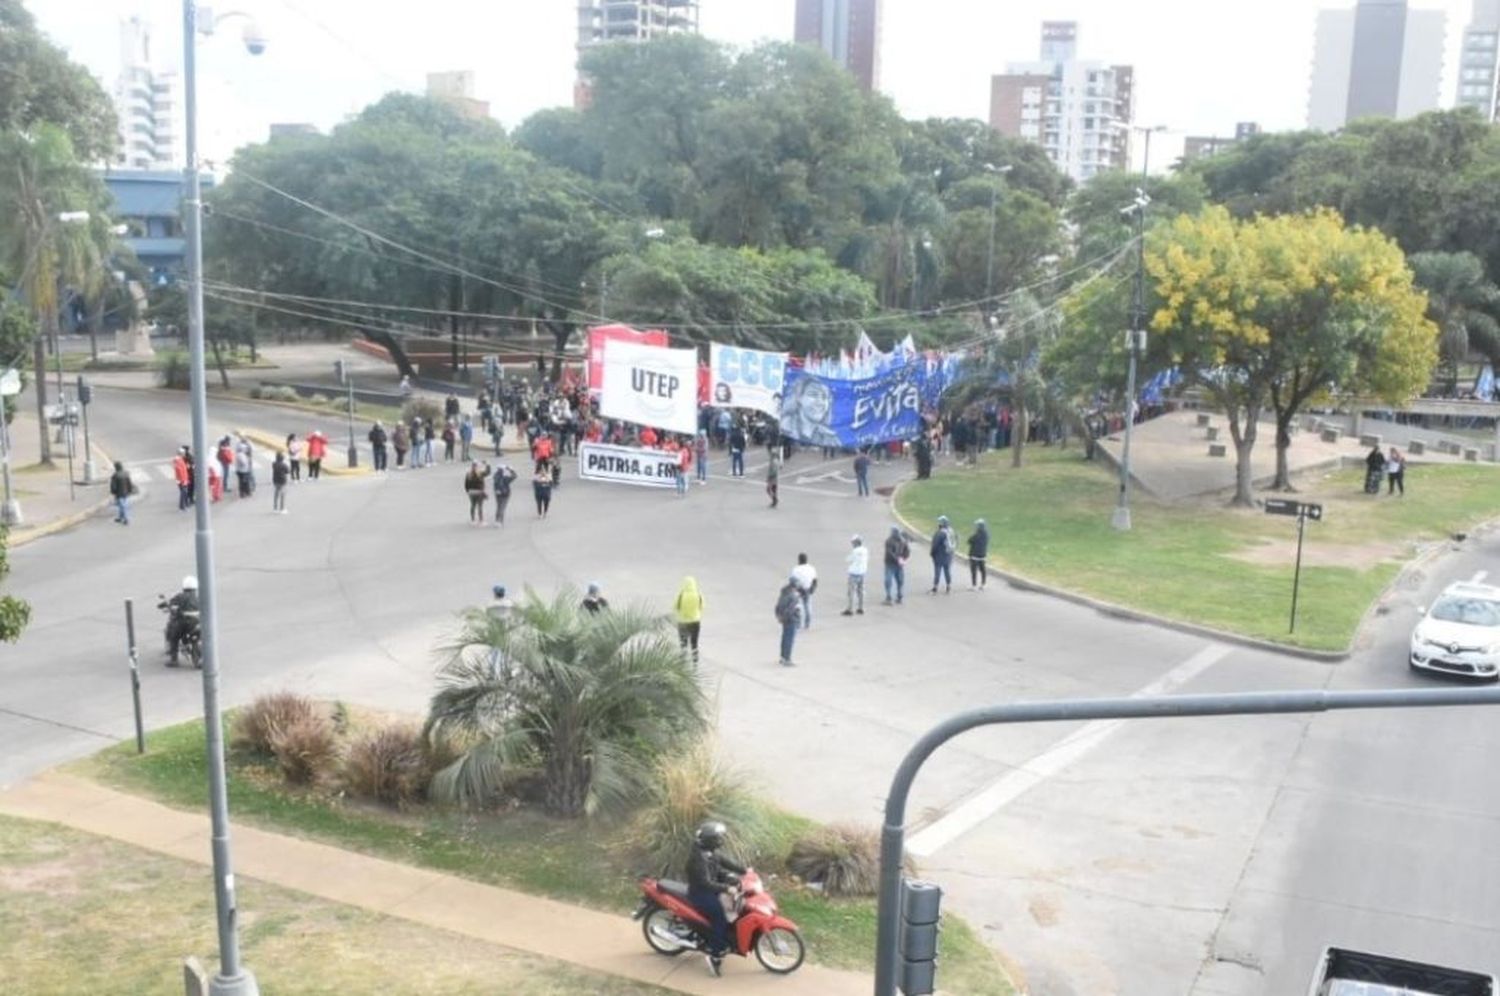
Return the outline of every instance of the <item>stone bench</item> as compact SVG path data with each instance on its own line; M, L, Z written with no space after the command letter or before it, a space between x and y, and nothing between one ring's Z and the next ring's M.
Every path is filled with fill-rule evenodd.
M1208 455L1211 457L1227 457L1227 445L1220 443L1211 443L1208 449Z
M1198 427L1206 428L1210 426L1212 421L1212 416L1208 413L1199 412L1196 417L1196 423Z
M1220 431L1217 427L1209 426L1206 430L1206 439L1211 442L1218 440Z
M1337 428L1324 428L1320 433L1320 438L1323 443L1339 443L1342 433Z
M1371 448L1380 447L1382 442L1382 437L1378 435L1368 434L1364 434L1359 437L1359 442L1362 447L1369 447Z
M1463 449L1463 457L1466 462L1479 462L1479 450L1475 447L1467 447Z
M1423 455L1426 451L1426 446L1421 440L1412 440L1408 447L1408 455Z

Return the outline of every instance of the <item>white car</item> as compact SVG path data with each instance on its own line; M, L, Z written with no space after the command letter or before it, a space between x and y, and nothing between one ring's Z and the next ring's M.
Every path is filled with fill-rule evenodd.
M1410 639L1409 663L1412 669L1495 680L1500 679L1500 587L1463 582L1447 587L1413 630Z

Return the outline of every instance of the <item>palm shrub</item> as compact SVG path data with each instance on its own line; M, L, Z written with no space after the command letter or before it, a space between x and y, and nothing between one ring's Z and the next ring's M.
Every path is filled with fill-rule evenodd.
M705 701L688 655L681 648L670 620L636 605L593 615L582 609L578 591L564 587L549 602L530 589L505 619L476 608L465 614L461 631L445 650L424 733L435 749L451 751L456 759L437 773L431 787L434 799L469 805L488 803L500 792L508 773L528 764L541 770L544 808L557 816L578 817L605 809L621 810L639 798L654 763L668 751L693 741L705 729Z
M753 794L747 776L720 759L711 740L704 738L689 750L660 757L644 790L644 802L634 818L630 839L634 847L651 865L665 874L682 874L692 845L694 831L704 820L720 820L728 826L727 850L747 861L767 854L775 838L764 807Z
M432 773L428 754L419 728L408 723L385 726L360 736L348 746L341 763L340 780L345 790L351 795L403 808L423 798Z
M235 714L231 730L231 745L270 756L275 753L272 742L273 731L277 729L287 730L298 723L320 715L320 707L310 699L290 692L278 692L259 696Z
M878 833L872 829L846 824L833 824L815 829L795 842L786 862L787 870L810 884L820 886L828 896L839 897L876 895L879 885L880 855L880 839ZM902 863L909 876L917 873L909 855Z

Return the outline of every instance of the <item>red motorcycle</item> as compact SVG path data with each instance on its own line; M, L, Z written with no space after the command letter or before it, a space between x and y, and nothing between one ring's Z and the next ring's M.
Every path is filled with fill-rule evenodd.
M736 895L735 912L730 918L730 942L732 952L744 958L753 950L757 959L766 970L776 974L788 974L799 968L805 958L805 946L796 924L781 915L773 898L765 889L757 873L750 868L742 878ZM676 956L688 950L707 952L712 930L710 923L690 901L686 883L643 876L638 883L644 897L631 919L642 920L644 938L652 949L665 956Z

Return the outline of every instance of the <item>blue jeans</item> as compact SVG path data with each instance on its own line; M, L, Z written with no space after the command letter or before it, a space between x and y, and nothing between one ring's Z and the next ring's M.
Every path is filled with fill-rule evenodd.
M718 894L712 891L700 890L692 890L689 894L689 898L694 907L708 919L713 932L712 948L711 953L716 954L726 953L730 947L729 940L730 925Z
M793 648L798 626L796 618L782 624L780 648L780 660L784 663L791 661Z
M867 472L857 472L857 496L870 496L870 490Z
M706 482L708 478L708 467L706 455L696 461L696 474L697 480Z
M810 601L811 595L807 593L801 593L801 600L803 611L802 629L806 629L810 628L812 616L810 605Z
M114 500L118 521L128 524L129 520L128 515L128 498L125 496L117 496Z
M933 591L936 591L940 580L944 580L946 587L951 588L952 583L951 568L951 556L944 558L933 557L934 572Z
M732 450L730 454L731 460L731 472L733 476L744 476L744 454L743 450Z
M904 566L886 564L884 574L884 584L885 596L887 601L893 600L898 602L902 600L904 584Z
M685 473L680 468L675 477L675 486L676 490L679 495L685 494L687 489L687 479Z

